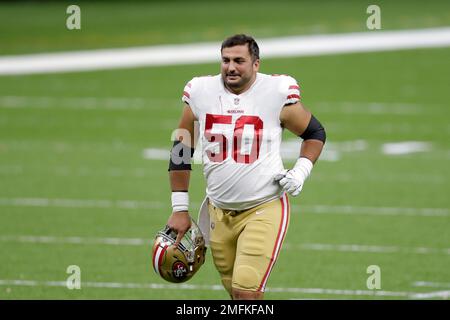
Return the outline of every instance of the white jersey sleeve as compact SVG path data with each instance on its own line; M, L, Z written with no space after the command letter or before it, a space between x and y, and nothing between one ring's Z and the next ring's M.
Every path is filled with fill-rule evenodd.
M293 77L285 75L281 75L280 78L280 85L279 90L283 97L284 103L284 105L291 104L293 104L299 101L300 101L301 97L300 88L297 82Z
M183 94L181 100L189 105L195 117L198 119L198 110L196 102L196 96L200 86L199 79L198 77L195 77L189 81L185 86L183 92Z

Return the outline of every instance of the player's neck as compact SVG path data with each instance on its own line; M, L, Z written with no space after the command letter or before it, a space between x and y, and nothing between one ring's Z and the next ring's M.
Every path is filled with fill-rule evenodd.
M232 88L228 86L225 82L223 82L226 89L232 93L236 95L239 95L245 92L249 89L250 89L256 80L256 72L251 79L250 81L243 86L239 88Z

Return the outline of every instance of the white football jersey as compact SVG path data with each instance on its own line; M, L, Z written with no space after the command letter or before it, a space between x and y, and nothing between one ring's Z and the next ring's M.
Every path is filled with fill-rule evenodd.
M257 73L256 80L248 90L238 96L225 89L221 75L201 77L195 77L185 86L182 100L188 104L199 123L199 141L197 148L201 148L204 175L206 179L207 186L206 193L213 205L222 209L239 210L244 210L280 197L283 192L278 183L272 178L283 169L283 165L280 153L280 147L282 135L282 128L280 122L280 112L286 104L296 103L300 98L299 86L294 78L284 75L269 75Z

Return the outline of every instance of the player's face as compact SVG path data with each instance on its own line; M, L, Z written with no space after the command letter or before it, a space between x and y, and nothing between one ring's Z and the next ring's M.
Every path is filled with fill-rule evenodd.
M259 60L252 61L252 59L247 44L243 45L239 45L232 47L222 49L222 55L221 72L223 80L227 88L237 94L242 92L249 88L254 81L259 68Z

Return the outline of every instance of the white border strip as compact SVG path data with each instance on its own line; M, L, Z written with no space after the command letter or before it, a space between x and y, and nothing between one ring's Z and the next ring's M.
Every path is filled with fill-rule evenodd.
M8 56L0 57L0 75L9 75L84 71L151 66L189 64L216 62L220 60L220 43L199 43L197 44L169 45L113 49L108 49L72 52L34 54L15 56ZM341 34L332 34L261 39L257 39L260 45L262 58L292 57L361 52L443 47L450 46L450 27L438 28L392 31L377 31Z

